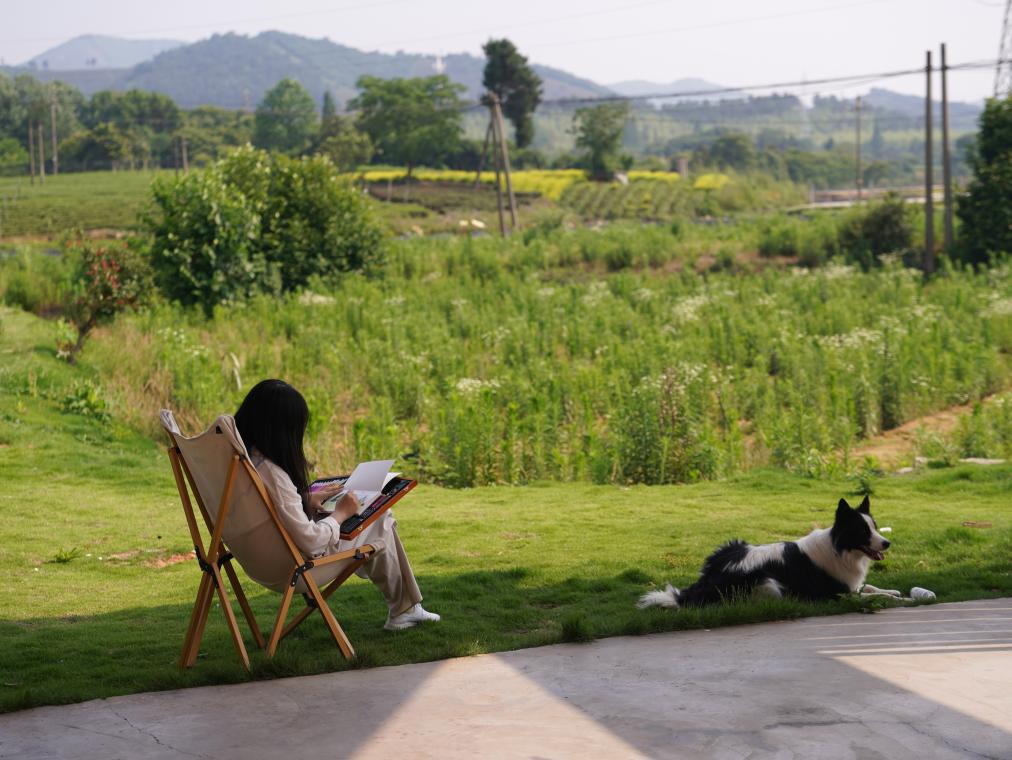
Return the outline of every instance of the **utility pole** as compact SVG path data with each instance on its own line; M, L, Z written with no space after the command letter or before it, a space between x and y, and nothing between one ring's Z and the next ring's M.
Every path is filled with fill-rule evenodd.
M40 184L45 184L45 165L44 142L44 138L43 127L40 121L37 125L38 155L38 163Z
M860 96L858 96L855 103L856 121L856 171L855 180L857 195L857 201L860 203L862 199L862 189L863 185L861 147L861 123L862 101Z
M35 160L34 137L34 129L32 121L29 118L28 123L28 142L30 162L30 182L33 186L35 183Z
M493 111L490 107L490 125L492 130L493 155L495 167L495 184L499 225L500 233L502 237L506 236L505 216L502 193L501 174L502 165L500 151L500 143L498 133L498 124Z
M931 84L932 66L931 51L926 51L926 62L925 141L925 245L923 265L925 274L932 275L934 268L934 233L933 210L932 141L932 91Z
M50 106L51 135L52 157L52 167L54 176L58 175L58 145L56 123L56 114L57 108L55 100L52 100Z
M953 203L950 150L949 139L949 111L947 95L947 78L946 45L941 43L941 82L942 128L942 165L944 192L944 242L946 249L950 249L953 243Z
M185 135L181 137L181 147L182 163L183 171L184 175L188 174L188 161L187 144L186 140Z
M499 99L496 94L492 93L494 116L497 122L501 158L503 165L508 196L512 227L515 230L519 228L518 216L516 207L516 203L511 180L511 170L508 149L506 142L504 120Z

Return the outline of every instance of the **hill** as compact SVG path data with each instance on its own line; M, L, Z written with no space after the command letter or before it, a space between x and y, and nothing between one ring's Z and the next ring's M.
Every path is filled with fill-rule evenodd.
M101 35L82 35L69 40L38 55L26 62L25 66L30 68L63 71L72 71L96 69L128 69L138 64L151 59L160 53L187 44L180 40L158 39L134 40Z
M922 120L924 116L925 102L923 97L904 94L881 88L873 88L863 98L866 105L894 112ZM949 105L951 121L955 124L974 124L982 111L982 104L950 101ZM940 101L936 100L932 103L937 115L940 111Z
M251 37L234 34L215 35L207 39L162 52L153 58L126 70L98 69L57 71L51 62L48 70L34 69L33 74L44 80L58 79L78 87L86 96L103 87L122 90L136 88L166 93L185 109L207 104L231 108L252 108L266 91L284 77L296 78L319 101L328 89L341 103L356 95L355 83L361 75L371 75L384 78L429 76L436 73L440 61L434 56L399 52L395 54L362 51L324 39L314 39L273 31ZM536 65L535 69L543 79L545 98L584 97L607 94L608 88L558 69ZM484 59L470 54L454 54L442 58L441 63L450 78L466 87L466 95L474 99L480 93Z
M609 89L619 94L632 97L639 97L661 93L700 93L721 90L725 86L697 78L683 78L665 83L660 83L642 80L629 80L608 85ZM704 95L705 99L716 100L728 98L739 98L743 96L733 92ZM659 98L656 102L665 103L678 102L682 100L693 99L691 95L684 98Z

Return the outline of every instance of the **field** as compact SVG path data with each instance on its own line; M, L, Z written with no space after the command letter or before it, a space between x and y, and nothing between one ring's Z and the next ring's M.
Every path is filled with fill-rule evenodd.
M57 235L74 229L97 230L104 229L121 230L135 228L139 214L149 202L148 188L153 178L168 171L121 171L107 172L70 173L47 178L44 185L30 185L27 177L0 177L0 238L16 236Z
M308 622L271 663L254 654L253 679L435 659L607 636L873 609L881 602L846 599L821 605L742 601L708 612L637 611L636 596L663 582L688 583L712 546L735 535L757 542L793 538L829 521L838 498L869 492L879 524L892 526L893 549L868 580L883 587L928 586L946 601L1012 594L1012 466L960 466L960 457L1012 457L1012 266L974 272L947 264L928 281L892 256L868 271L846 264L839 233L849 216L730 215L728 207L761 208L778 186L736 186L734 178L699 189L677 179L635 179L629 186L572 182L556 200L523 195L524 230L504 241L471 224L472 217L491 225L494 194L436 178L394 185L388 204L382 177L370 184L382 217L392 229L385 261L372 272L316 281L300 292L220 305L209 315L160 300L95 331L74 367L57 358L56 345L69 328L58 319L71 286L70 261L52 243L17 239L81 229L134 228L151 174L69 175L16 195L0 262L0 509L0 567L11 581L0 592L0 711L155 689L245 680L215 609L196 668L182 673L174 666L198 576L156 422L157 410L172 407L187 431L235 408L254 381L280 375L304 391L312 411L307 447L318 475L345 470L361 459L390 456L423 483L398 510L398 521L428 605L445 616L441 624L392 635L381 631L385 607L370 585L355 580L337 596L336 612L360 653L350 666L331 648L321 621ZM891 465L918 464L911 475L887 476L878 462L855 454L884 431L957 406L963 409L944 435L926 427ZM277 597L251 585L252 606L263 624L274 613ZM717 217L699 216L721 192ZM657 223L597 222L631 217Z
M188 556L188 536L161 445L83 400L80 390L95 370L71 367L53 357L54 324L11 310L0 311L0 413L0 510L0 567L8 581L0 591L1 711L149 690L246 680L215 608L195 668L182 673L175 665L199 572ZM852 611L862 604L854 599L816 606L791 602L743 603L704 612L637 611L632 603L653 584L690 582L709 547L733 535L758 541L791 538L829 520L836 501L858 484L841 478L815 479L765 469L717 483L657 487L551 483L455 490L422 484L397 511L400 528L429 607L445 616L440 624L394 634L381 631L386 606L369 584L355 579L335 597L335 610L360 654L354 668L427 660L589 638ZM892 527L893 549L868 580L883 587L927 586L946 601L1011 594L1012 514L1008 508L1012 466L986 468L958 467L899 478L873 478L873 509L881 524ZM271 662L253 652L253 679L323 672L350 667L331 645L321 620L310 619ZM263 626L274 614L278 596L250 586L251 603Z

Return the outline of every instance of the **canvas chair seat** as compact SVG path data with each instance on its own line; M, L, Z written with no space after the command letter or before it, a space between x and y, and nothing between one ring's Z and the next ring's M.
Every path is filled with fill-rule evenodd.
M248 669L249 662L220 573L224 569L258 645L264 647L263 638L230 562L234 558L253 581L282 595L282 605L266 651L271 658L280 639L287 635L315 609L319 609L337 643L348 658L355 653L328 606L325 599L376 552L383 548L379 541L322 557L306 557L295 545L285 529L278 512L251 460L231 415L220 415L204 433L188 438L182 434L171 412L163 409L159 418L170 440L169 455L199 565L203 574L181 661L183 668L192 665L214 593L218 593L237 651ZM294 592L307 596L307 607L287 627L283 624ZM191 491L211 539L206 550L189 495Z

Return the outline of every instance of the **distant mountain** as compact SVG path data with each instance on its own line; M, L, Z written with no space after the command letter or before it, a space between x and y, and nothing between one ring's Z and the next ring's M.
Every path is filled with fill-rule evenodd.
M102 88L122 90L136 88L166 93L185 109L207 104L231 108L254 108L267 90L284 77L296 78L319 102L328 90L342 103L356 95L355 83L362 74L384 78L430 76L441 70L452 79L466 87L466 97L476 98L480 95L484 59L468 54L457 54L440 57L416 54L365 52L323 39L312 39L280 32L265 32L253 37L234 34L215 35L208 39L168 50L127 70L105 70L100 76L96 70L56 71L52 63L47 70L35 69L33 73L43 80L59 79L80 88L86 96ZM545 98L586 97L609 94L608 88L551 67L535 65L535 69L543 79Z
M666 83L659 83L642 80L631 80L608 85L609 89L619 94L631 97L670 93L687 93L710 92L723 89L722 85L696 78L683 78ZM736 93L722 93L703 96L708 99L717 99L729 97L741 97Z
M28 68L68 71L95 69L128 69L138 64L151 59L160 53L187 44L181 41L162 39L132 40L100 35L82 35L63 43L36 56L24 64Z
M918 96L904 94L881 88L873 88L862 99L865 104L873 107L891 111L919 119L923 119L925 111L925 98ZM973 129L983 109L982 104L949 101L950 120L953 125L968 126ZM932 103L935 110L940 110L940 101L936 100Z

